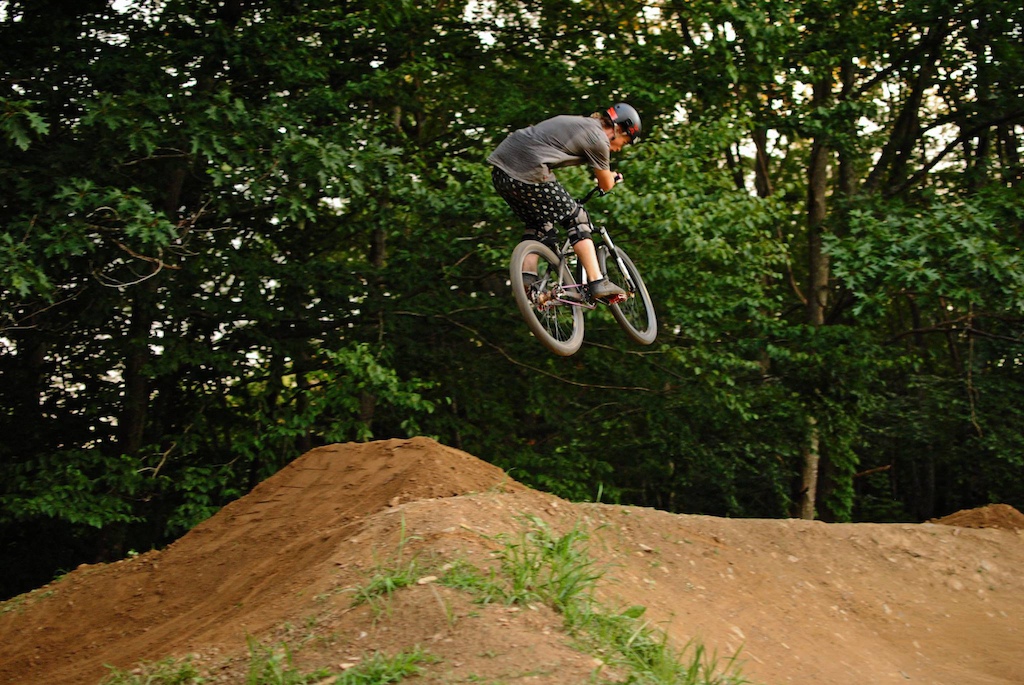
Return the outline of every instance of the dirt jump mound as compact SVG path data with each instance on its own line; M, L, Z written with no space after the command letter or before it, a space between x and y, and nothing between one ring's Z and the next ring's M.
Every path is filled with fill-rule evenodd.
M1011 506L1003 504L996 504L983 507L957 512L948 516L932 520L931 523L969 528L996 528L1014 531L1024 530L1024 514Z
M0 683L99 684L113 667L127 669L168 658L189 660L208 682L245 682L252 644L290 644L299 666L344 669L371 655L421 648L432 656L415 683L493 682L586 683L597 675L615 681L615 668L581 649L551 606L483 604L458 589L437 583L435 571L460 563L487 566L501 536L520 533L526 520L542 521L556 531L585 530L588 553L602 572L596 595L604 607L647 606L646 619L680 649L696 640L723 658L739 653L744 677L751 683L1006 685L1024 683L1024 517L1012 507L994 506L924 524L832 524L791 520L740 520L671 514L643 508L571 503L524 487L485 461L425 438L326 446L303 456L167 548L111 564L81 567L58 581L0 605ZM386 606L355 603L354 592L394 559L421 561L422 577L390 595Z

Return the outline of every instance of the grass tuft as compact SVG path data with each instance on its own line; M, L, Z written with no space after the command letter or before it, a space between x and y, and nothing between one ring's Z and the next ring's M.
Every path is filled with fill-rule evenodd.
M672 648L663 632L652 627L644 617L646 609L640 605L617 612L608 611L595 600L594 589L603 574L587 552L589 536L577 527L558 537L540 517L528 517L526 530L515 539L501 538L505 546L497 553L505 583L502 587L495 578L487 579L461 568L458 575L467 589L485 589L488 597L499 596L507 603L543 602L563 615L565 628L576 640L579 647L597 657L606 665L626 674L624 682L640 685L743 685L748 682L742 675L735 657L722 660L710 653L698 642L691 642L680 651Z
M497 553L503 575L510 581L505 593L505 602L522 604L538 601L548 604L561 613L572 610L578 603L588 603L594 586L602 574L596 570L594 561L586 554L586 546L589 536L577 527L560 537L556 537L548 526L539 517L527 517L530 528L513 541L505 540L505 548Z
M409 560L403 560L406 546L413 539L406 535L406 525L403 517L401 524L401 531L397 550L389 562L378 564L373 576L364 585L351 588L353 595L353 605L369 604L378 615L386 609L387 602L397 590L414 585L422 572L416 556Z
M280 648L275 648L263 645L249 637L250 663L245 685L305 685L309 683L318 683L332 675L328 669L321 669L314 672L304 674L294 666L292 649L286 644L282 644Z
M349 669L337 673L325 668L302 672L294 663L293 652L287 644L272 646L262 645L250 637L248 641L250 655L249 666L245 681L246 685L311 685L325 683L336 685L387 685L421 673L420 664L437 661L432 655L418 648L391 656L375 654ZM214 681L203 677L189 660L168 659L154 663L144 663L128 672L107 666L112 672L100 685L203 685Z
M158 662L149 662L143 663L130 671L126 671L107 665L110 674L101 681L101 685L200 685L208 681L201 677L198 671L188 658L178 660L169 658Z

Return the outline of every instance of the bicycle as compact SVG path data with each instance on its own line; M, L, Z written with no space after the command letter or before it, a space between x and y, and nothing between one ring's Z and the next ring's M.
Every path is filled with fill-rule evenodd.
M560 356L571 356L582 347L584 335L583 311L595 309L600 301L608 305L614 318L631 340L643 345L650 345L657 337L657 318L650 295L638 270L623 249L614 244L605 226L596 227L601 240L596 247L601 272L624 289L627 293L607 301L594 300L589 291L585 269L578 262L568 239L557 252L537 240L523 240L513 251L510 263L510 273L512 288L517 305L531 332L549 350ZM524 281L523 264L532 254L538 257L537 281L529 283ZM602 196L608 193L596 187L578 202L583 205L595 195Z

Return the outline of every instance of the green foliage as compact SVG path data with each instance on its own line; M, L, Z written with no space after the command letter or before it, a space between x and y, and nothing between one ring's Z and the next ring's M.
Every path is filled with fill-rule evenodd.
M1000 419L1021 415L1022 223L1020 169L1021 11L987 2L877 4L867 9L837 2L698 2L619 5L612 13L592 2L444 4L175 0L165 3L10 3L0 22L0 386L0 528L19 543L2 554L20 560L34 536L58 534L69 554L34 578L46 581L57 567L165 543L310 448L326 442L427 434L494 462L527 484L565 496L733 516L791 516L812 418L822 444L821 513L831 519L918 519L997 498L1024 507L1016 477L1020 440ZM631 347L605 311L588 314L588 345L573 359L551 359L530 339L508 298L506 260L522 230L490 186L486 155L508 131L560 113L586 113L626 99L644 114L645 139L614 158L627 183L587 207L596 221L609 224L645 277L663 325L654 347ZM808 167L812 150L824 150L829 166L823 234L830 276L824 326L808 329ZM593 183L585 169L560 169L559 178L576 194Z
M40 104L38 101L14 100L6 98L0 98L0 106L2 110L0 114L0 130L7 142L12 143L21 151L27 151L31 145L33 136L43 137L49 133L49 126L43 117L31 108Z
M115 523L126 523L139 520L127 498L140 493L144 487L144 477L136 470L136 461L126 456L112 460L96 451L79 450L39 456L34 461L19 463L6 471L4 491L0 498L0 525L12 525L37 518L49 518L61 520L74 525L82 525L99 528Z
M402 381L393 369L383 364L366 344L358 343L342 349L319 349L312 361L316 367L300 377L286 375L280 378L280 386L261 383L251 386L250 410L254 424L261 427L257 432L240 431L232 440L232 451L255 461L268 452L279 452L281 447L299 442L305 435L317 434L324 442L364 441L374 437L369 422L373 405L380 404L407 412L399 427L407 436L420 433L415 416L432 412L435 405L420 394L431 385L420 381Z
M855 313L882 315L900 298L913 299L918 307L934 312L933 316L951 319L975 312L981 316L990 311L1013 315L1024 315L1024 263L1021 256L1021 241L1005 230L1008 221L1014 221L1021 198L1020 193L998 191L960 199L928 194L913 204L890 201L876 207L855 205L848 214L848 231L842 237L832 234L827 237L829 252L836 261L836 275L857 299Z
M174 500L175 506L172 513L167 516L165 524L167 533L172 534L182 533L214 515L226 501L230 501L246 494L232 466L228 465L203 465L185 466L172 478L166 476L160 479L159 484L171 491L167 494Z
M566 440L566 444L555 444L548 450L538 450L535 445L528 445L497 460L497 465L507 468L515 479L524 484L572 501L589 501L597 498L600 491L608 499L614 499L618 492L612 485L606 488L603 484L613 481L614 468L602 450L595 450L592 441L582 438ZM615 445L615 449L622 449L625 445Z

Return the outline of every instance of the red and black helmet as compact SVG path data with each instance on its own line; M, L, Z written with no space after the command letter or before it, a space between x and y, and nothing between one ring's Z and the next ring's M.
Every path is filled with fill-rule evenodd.
M631 143L635 142L641 133L642 126L640 116L636 109L626 103L617 103L608 109L607 113L613 125L617 126L630 137Z

